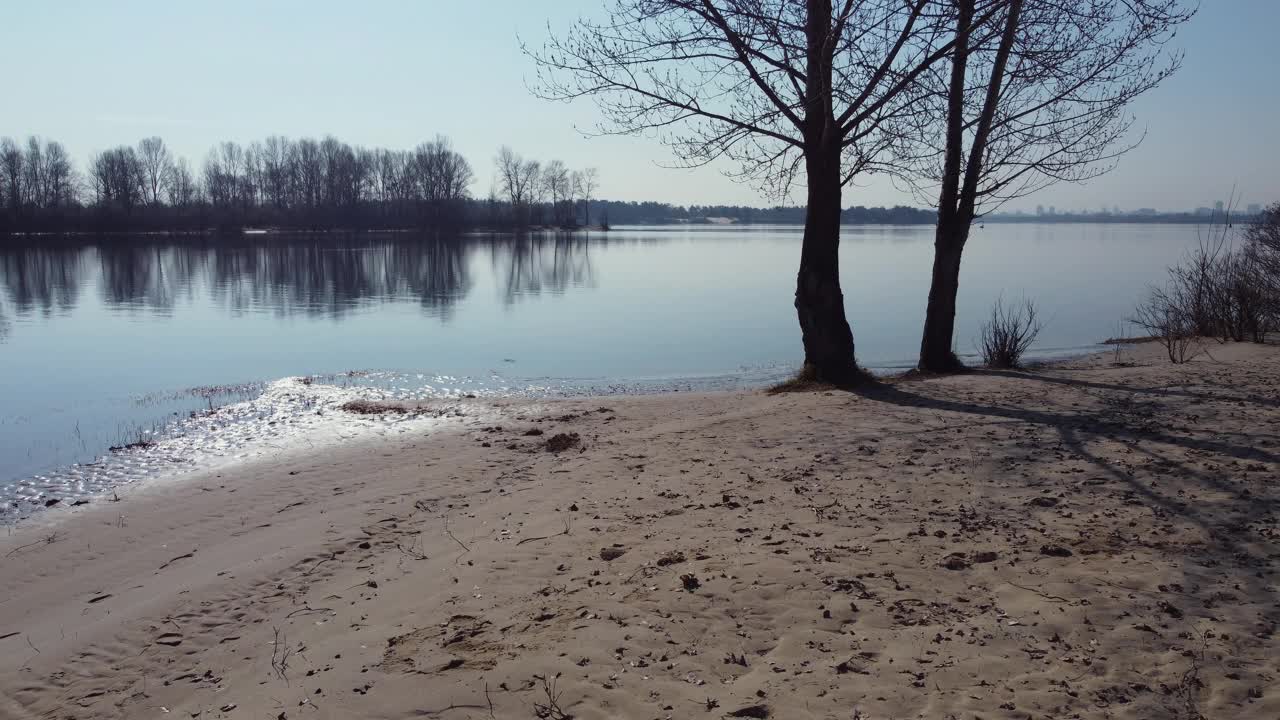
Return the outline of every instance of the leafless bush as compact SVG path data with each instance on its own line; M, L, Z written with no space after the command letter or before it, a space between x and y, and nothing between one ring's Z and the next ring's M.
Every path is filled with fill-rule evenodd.
M1264 214L1261 222L1244 230L1244 244L1237 248L1233 242L1233 229L1226 216L1202 234L1198 245L1184 261L1169 269L1169 280L1164 287L1152 287L1131 319L1164 345L1171 362L1180 363L1192 358L1200 338L1215 338L1221 342L1242 341L1264 342L1268 332L1276 329L1280 312L1280 205Z
M1274 283L1266 274L1256 255L1246 248L1228 253L1222 262L1218 278L1220 310L1220 337L1236 341L1263 342L1273 320L1272 311L1275 304L1274 290L1268 287Z
M1221 319L1224 312L1225 294L1224 281L1226 258L1226 235L1216 235L1211 227L1208 236L1201 236L1200 241L1183 262L1170 268L1170 299L1176 299L1180 311L1191 324L1192 335L1208 338L1220 336Z
M1034 342L1043 328L1038 309L1032 300L1024 299L1021 303L1006 305L1001 295L994 304L989 318L980 328L979 350L986 366L994 368L1016 368L1021 366L1022 357Z
M561 691L556 687L561 673L550 678L542 675L534 675L534 679L540 682L544 698L542 702L534 701L534 707L535 716L541 720L573 720L573 715L567 713L559 705Z
M1265 330L1274 331L1280 330L1280 201L1266 209L1258 218L1258 222L1247 227L1243 232L1244 240L1243 252L1251 261L1261 295L1261 312L1265 325Z
M1153 286L1149 288L1147 297L1136 309L1130 321L1145 331L1165 348L1167 356L1172 363L1179 364L1187 361L1193 356L1192 349L1198 345L1196 327L1189 308L1191 304L1185 296L1185 288L1171 281L1170 286L1163 288Z

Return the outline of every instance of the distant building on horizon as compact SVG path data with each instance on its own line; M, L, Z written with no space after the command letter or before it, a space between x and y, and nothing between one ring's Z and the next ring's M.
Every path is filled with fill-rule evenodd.
M1251 215L1255 215L1260 214L1262 209L1260 204L1256 203L1252 203L1247 206L1246 210L1247 214Z

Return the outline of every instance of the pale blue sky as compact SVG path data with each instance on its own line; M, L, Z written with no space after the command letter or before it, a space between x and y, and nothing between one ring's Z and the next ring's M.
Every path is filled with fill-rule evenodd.
M0 59L5 87L0 136L39 135L64 142L81 167L91 152L156 134L198 166L213 143L225 139L246 142L273 134L294 136L333 134L354 144L405 149L442 132L473 162L479 179L472 191L479 196L488 192L493 156L502 143L541 160L560 158L573 167L599 166L605 197L691 203L763 203L757 193L710 170L686 171L658 167L670 154L653 138L583 138L574 126L590 127L596 116L592 104L551 104L530 97L523 82L533 71L517 47L516 35L540 42L546 22L561 29L578 14L598 8L602 0L519 1L412 0L226 0L200 3L181 0L119 0L115 2L0 0ZM1178 208L1210 204L1237 185L1245 203L1280 201L1280 94L1276 90L1280 48L1273 35L1280 24L1280 0L1205 0L1200 14L1176 41L1188 53L1182 73L1134 106L1148 139L1110 175L1083 186L1058 186L1018 204L1094 209L1103 206ZM914 202L885 183L873 180L846 192L846 205Z

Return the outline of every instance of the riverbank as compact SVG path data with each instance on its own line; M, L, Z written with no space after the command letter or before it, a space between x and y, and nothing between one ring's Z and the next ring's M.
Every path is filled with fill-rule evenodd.
M985 717L1274 717L1280 712L1276 548L1280 431L1280 348L1232 344L1183 367L1160 363L1159 347L1126 348L1121 367L1109 353L1028 373L989 372L886 384L861 394L732 392L538 402L478 400L458 429L317 449L121 493L121 502L97 502L23 523L0 543L0 715L15 717L343 718L347 717L558 718L772 717L776 718Z

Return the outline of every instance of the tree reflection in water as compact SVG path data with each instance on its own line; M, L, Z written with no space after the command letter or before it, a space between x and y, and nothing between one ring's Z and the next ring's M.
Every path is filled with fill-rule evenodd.
M316 235L184 239L148 237L106 238L94 242L36 239L0 247L0 283L15 315L67 313L75 307L86 287L96 287L104 305L169 315L177 302L205 294L214 305L234 313L267 312L283 317L299 315L342 318L364 305L415 300L427 315L447 322L475 285L476 260L487 254L500 295L508 303L544 293L560 294L570 287L595 285L590 249L611 240L572 233L526 233L522 234L415 235L403 234Z

